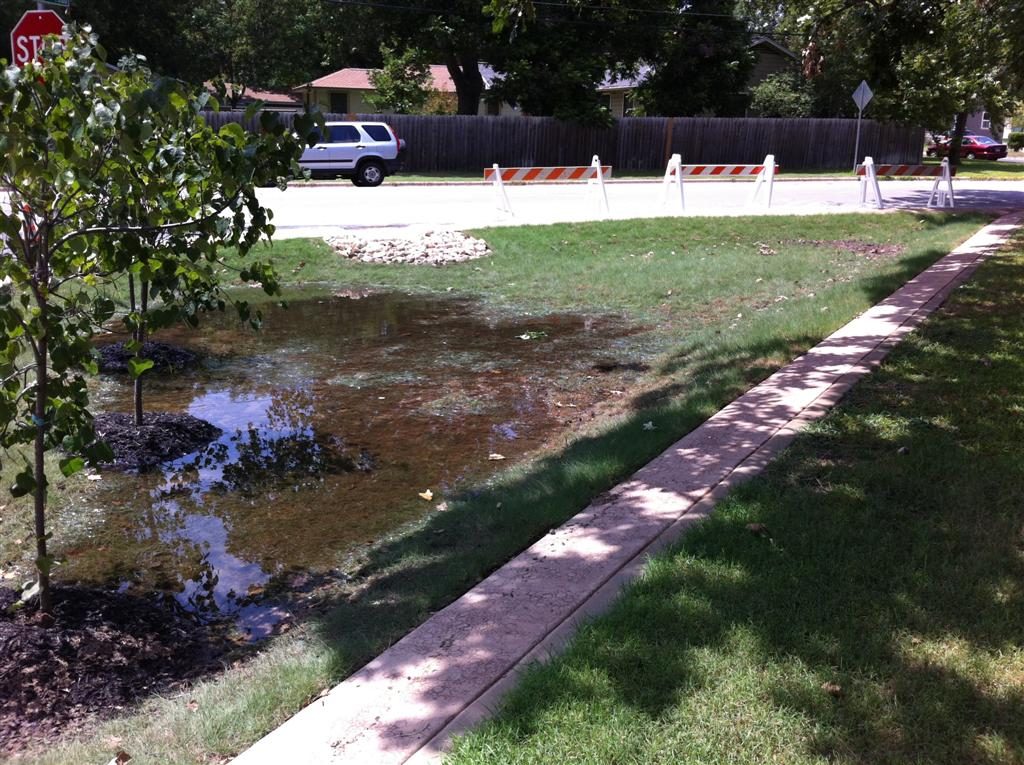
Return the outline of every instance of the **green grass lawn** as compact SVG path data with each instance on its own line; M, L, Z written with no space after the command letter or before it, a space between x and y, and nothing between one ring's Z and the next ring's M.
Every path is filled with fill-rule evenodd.
M609 614L584 627L563 657L530 672L498 718L459 741L448 763L763 763L936 764L1024 762L1024 320L1024 244L1022 239L1012 252L991 261L828 417L805 432L762 476L735 491L675 548L657 557ZM764 524L772 536L763 539L747 530L751 523Z
M989 219L980 215L896 214L754 219L666 219L481 230L495 252L492 257L452 266L376 266L342 261L319 241L279 241L266 251L294 290L320 291L363 286L477 296L484 310L525 315L555 311L620 314L643 326L633 345L617 349L619 362L646 361L651 369L633 390L625 391L614 407L559 439L557 444L449 502L450 507L377 542L351 571L351 581L324 604L324 615L261 647L258 655L183 694L146 703L136 712L105 724L85 742L56 745L37 762L106 762L122 747L139 761L166 764L216 761L241 749L459 595L550 529L578 512L595 495L615 484L756 382L889 293L968 236ZM9 514L0 530L0 553L15 556L1 542L20 526ZM62 532L59 510L54 515L57 546ZM72 492L86 479L55 488Z

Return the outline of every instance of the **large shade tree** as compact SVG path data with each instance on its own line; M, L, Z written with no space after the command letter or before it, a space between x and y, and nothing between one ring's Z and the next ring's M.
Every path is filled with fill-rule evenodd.
M645 113L666 116L719 115L742 115L745 99L743 95L754 60L750 47L750 37L746 23L735 16L733 0L693 0L667 25L661 42L647 58L652 67L652 73L641 86L639 96Z
M985 110L999 117L1024 95L1024 23L1020 19L1019 4L1009 0L799 0L779 4L772 0L742 0L741 12L760 19L775 18L775 31L803 52L803 74L814 86L816 115L823 116L848 116L857 113L850 95L862 79L868 82L876 94L869 111L875 118L912 123L944 131L955 125L957 136L963 135L967 113ZM953 161L960 141L953 141Z
M651 116L734 113L752 62L747 24L734 16L732 0L697 0L687 3L653 0L592 2L534 3L524 0L495 0L486 7L494 17L498 36L489 61L505 76L496 91L530 112L590 121L601 119L601 105L597 90L606 76L636 76L642 69L646 74L638 95L639 110Z
M458 0L444 4L419 0L395 4L359 3L335 0L333 30L344 39L348 54L375 50L380 40L400 41L403 46L421 50L432 63L445 64L455 84L460 114L477 114L485 85L478 66L485 61L499 74L489 98L508 100L532 115L551 115L584 121L608 119L597 90L607 74L634 73L641 62L671 40L664 30L674 29L681 6L670 0L575 0L514 6L475 0Z
M147 0L143 2L124 2L120 0L75 0L69 8L58 11L69 21L91 25L102 41L111 64L126 56L143 55L154 72L197 84L218 79L236 85L284 89L317 76L334 63L329 59L334 45L334 36L325 34L330 8L321 0L195 0L185 3L175 0ZM0 6L0 57L10 58L8 31L24 11L36 8L35 0L6 0Z
M7 190L0 214L4 253L0 261L0 444L21 466L11 492L34 497L37 581L35 586L43 612L52 607L47 523L47 452L59 449L61 471L70 476L89 460L110 458L109 451L95 441L85 377L96 369L90 338L116 312L109 287L131 273L159 302L148 319L133 310L124 320L130 326L179 318L192 322L201 309L224 307L231 300L220 290L218 251L229 245L244 255L273 229L270 212L259 205L255 187L282 181L302 150L292 133L268 117L260 134L248 134L234 123L214 132L203 120L200 110L215 105L174 79L156 78L142 65L111 71L105 64L94 33L71 27L65 44L52 38L38 63L6 68L0 77L0 186ZM239 276L275 288L273 272L266 262L250 262Z
M986 110L1000 117L1021 94L1020 76L1013 67L1014 48L1022 43L1013 40L991 17L996 4L987 0L894 0L877 4L844 0L825 0L811 5L799 20L808 38L805 72L826 81L830 78L830 57L842 64L845 58L847 76L854 74L844 85L852 90L858 68L877 93L872 107L874 116L944 130L953 123L954 137L949 158L956 164L969 112Z

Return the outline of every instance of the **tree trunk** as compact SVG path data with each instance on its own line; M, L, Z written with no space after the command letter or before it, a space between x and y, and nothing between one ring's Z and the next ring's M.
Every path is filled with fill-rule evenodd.
M967 112L958 112L955 117L953 134L950 139L948 150L948 157L950 166L953 167L959 166L962 143L966 130Z
M34 411L35 438L34 443L34 520L37 556L36 560L39 606L41 613L52 614L53 602L49 573L51 568L47 547L46 516L47 483L45 469L48 360L48 340L45 330L36 342L35 356L36 366L36 381ZM47 238L42 227L34 279L37 307L40 311L40 317L45 327L48 309L49 265L47 257Z
M35 482L34 499L35 532L37 556L36 562L39 600L41 612L48 614L52 612L53 605L49 574L50 566L47 548L47 536L45 520L47 484L45 470L45 446L48 355L47 340L44 335L38 342L35 409L34 478Z
M142 358L142 346L146 339L145 330L145 317L148 305L148 283L143 280L140 285L140 302L139 323L133 334L138 344L135 356L137 360ZM140 427L144 424L142 374L134 379L133 387L134 413L135 426Z
M475 55L449 55L446 60L446 66L456 88L459 115L476 115L479 111L480 100L484 90L484 84Z

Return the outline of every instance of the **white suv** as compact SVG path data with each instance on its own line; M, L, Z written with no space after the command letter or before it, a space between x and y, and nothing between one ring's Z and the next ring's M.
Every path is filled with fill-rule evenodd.
M399 171L401 163L400 159L405 147L404 140L399 139L390 126L380 122L326 122L320 139L314 146L305 148L299 161L300 167L310 170L312 175L329 175L349 178L357 186L379 186L386 176Z

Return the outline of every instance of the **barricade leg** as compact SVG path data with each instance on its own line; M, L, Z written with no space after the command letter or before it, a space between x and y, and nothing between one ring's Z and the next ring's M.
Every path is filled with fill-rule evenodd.
M866 197L869 186L874 195L876 207L881 210L884 207L877 178L875 166L872 157L865 157L863 164L864 173L861 177L861 184L860 195L862 205L867 202Z
M765 158L761 171L757 175L754 188L750 200L750 205L755 202L763 186L765 187L765 206L770 208L773 189L773 183L775 171L775 160L774 155L769 154Z
M492 165L493 171L493 186L495 194L495 200L497 209L502 212L514 217L514 214L504 186L499 165L496 163Z
M665 208L670 205L670 196L675 198L671 191L672 184L675 183L678 187L678 208L680 212L685 212L685 204L680 154L673 154L667 166L663 182L663 196L662 203Z
M588 194L596 194L595 200L598 213L605 217L609 214L609 205L600 161L598 155L594 155L592 159L591 167L595 169L595 176L588 181Z
M953 192L951 171L949 165L948 158L943 158L941 167L942 169L941 175L936 178L928 202L928 207L938 206L939 207L955 207L955 198Z

